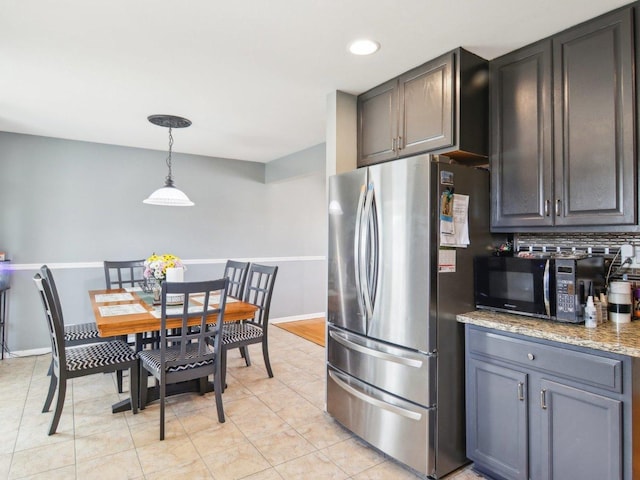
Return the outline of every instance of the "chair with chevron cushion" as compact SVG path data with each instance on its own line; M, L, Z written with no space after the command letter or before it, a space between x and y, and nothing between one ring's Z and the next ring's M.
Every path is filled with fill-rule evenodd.
M270 363L268 349L268 326L270 305L278 266L266 266L252 263L249 270L245 288L243 301L259 306L254 318L235 323L228 323L223 326L222 343L222 385L226 386L226 366L228 349L240 348L247 366L251 365L248 348L252 344L261 344L266 369L269 377L274 377Z
M229 278L228 296L233 298L242 299L243 295L248 271L250 263L248 262L243 262L232 260L227 260L224 271L223 276Z
M103 261L106 289L121 289L127 287L135 288L145 281L144 274L145 267L143 258L139 260L109 261ZM123 381L122 372L118 372L117 376L118 392L122 394L122 389ZM149 343L153 342L153 333L148 333L144 335L143 343ZM127 337L123 335L122 340L128 341ZM131 346L133 342L128 342Z
M219 423L225 422L222 400L220 361L221 344L220 339L227 293L228 279L195 282L166 282L162 283L160 325L160 349L143 350L138 353L140 360L140 377L146 379L146 371L155 377L160 399L160 441L165 438L165 400L167 385L194 379L200 379L200 394L204 394L208 376L213 374L214 390ZM167 295L184 295L183 304L175 307L167 306ZM147 399L147 389L144 383L141 391L140 408L144 410ZM177 323L167 327L172 320Z
M111 340L113 339L100 337L95 321L92 322L64 325L64 335L66 346L74 346ZM59 297L58 292L53 275L47 265L44 265L40 268L45 270L49 281L50 286L56 297Z
M89 344L113 340L113 338L100 337L95 321L90 322L65 325L63 327L65 345L69 347ZM40 267L45 270L52 291L57 298L59 298L57 287L52 273L46 264ZM118 371L118 391L122 394L122 373ZM47 375L51 375L53 367L52 362Z
M34 277L34 281L38 289L45 313L52 346L52 368L50 385L42 412L48 412L57 390L57 397L55 409L48 434L52 435L56 432L65 400L67 380L96 373L113 372L129 368L130 372L130 393L133 414L137 413L138 397L138 363L136 353L124 342L120 340L105 341L97 343L72 347L67 347L64 336L64 325L61 305L57 293L52 287L52 278L48 269L44 265Z
M105 282L107 290L108 289L131 287L137 287L145 281L144 274L145 267L144 262L144 258L140 260L120 261L104 261Z

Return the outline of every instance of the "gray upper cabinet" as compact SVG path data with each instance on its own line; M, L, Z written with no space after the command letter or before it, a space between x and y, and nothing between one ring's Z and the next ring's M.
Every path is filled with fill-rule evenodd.
M454 152L451 156L486 157L488 143L485 116L488 108L487 75L488 66L486 61L462 49L457 49L397 77L358 96L358 167L425 152L444 153Z
M530 46L491 61L491 110L492 228L497 231L543 231L548 227L589 229L601 226L635 226L637 222L635 182L635 93L634 74L635 56L632 8L626 8L600 17Z
M553 38L555 107L554 111L555 137L555 202L554 209L556 225L603 225L635 223L634 176L634 109L634 59L632 13L630 8L603 17Z
M553 226L553 219L549 213L553 171L552 141L551 74L551 41L544 41L500 58L490 63L491 87L491 127L492 225L504 227L537 226Z
M399 131L397 139L397 149L399 155L406 156L453 145L453 134L452 115L453 111L452 96L455 87L453 81L452 71L454 64L454 54L450 53L400 76L398 80L399 120Z
M358 97L358 166L373 164L392 159L397 157L397 150L398 124L397 120L398 102L398 95L397 78L375 88Z

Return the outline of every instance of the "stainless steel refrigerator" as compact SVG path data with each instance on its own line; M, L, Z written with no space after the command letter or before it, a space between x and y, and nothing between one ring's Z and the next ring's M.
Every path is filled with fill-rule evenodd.
M328 319L327 336L327 410L337 421L375 447L424 475L438 478L465 464L464 381L464 338L462 325L456 322L455 314L474 310L472 256L490 251L493 242L489 232L489 176L486 170L434 161L437 157L422 155L364 168L331 177L329 185ZM454 234L464 232L464 213L458 207L468 195L467 223L469 244L465 248L441 247L441 228L448 232L453 218ZM443 204L453 199L454 217Z

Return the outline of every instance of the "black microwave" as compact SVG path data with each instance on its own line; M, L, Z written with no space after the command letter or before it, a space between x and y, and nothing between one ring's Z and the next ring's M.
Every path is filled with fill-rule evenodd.
M596 256L530 257L479 256L474 258L474 292L476 308L493 310L573 323L583 322L583 308L588 295L599 292L604 286L604 258Z

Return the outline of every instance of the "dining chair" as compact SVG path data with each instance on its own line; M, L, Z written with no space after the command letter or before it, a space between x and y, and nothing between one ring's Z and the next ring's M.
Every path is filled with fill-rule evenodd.
M130 383L129 387L133 414L137 414L138 404L138 361L136 353L122 340L114 340L72 347L66 345L64 333L64 324L61 304L56 290L52 289L53 279L48 268L44 265L34 277L34 281L39 292L44 310L51 341L52 353L52 368L50 385L42 412L48 412L57 391L56 406L49 430L48 435L54 434L57 429L65 401L67 380L97 373L112 372L128 368L130 372Z
M95 321L90 322L64 325L64 338L67 346L74 346L112 340L111 338L104 338L100 337ZM44 265L40 268L45 270L52 290L55 294L55 296L59 298L58 292L53 275L47 265Z
M63 333L66 346L69 347L114 340L110 337L100 337L98 329L94 320L89 322L63 325ZM56 298L59 298L59 296L53 274L46 264L40 268L46 270L46 275L49 281L50 287ZM122 393L122 374L119 372L119 393ZM48 375L51 375L53 368L53 360L48 371ZM61 312L59 312L60 318L62 318Z
M238 299L242 299L243 297L246 280L250 262L242 262L228 259L226 263L223 277L229 278L228 296ZM247 352L247 347L241 347L240 349L241 356L244 358Z
M240 299L242 298L244 291L247 274L249 268L250 262L243 262L232 260L227 260L224 271L223 277L229 277L228 296Z
M145 259L139 260L113 261L104 261L103 263L105 278L105 288L110 289L130 287L137 287L140 283L144 283L144 279ZM123 388L123 375L121 370L117 374L117 380L118 392L122 394ZM152 342L152 334L147 334L144 338L143 343L148 342ZM126 336L120 338L131 345Z
M160 441L165 437L165 400L167 385L189 380L200 379L200 394L204 394L208 376L213 374L215 398L219 423L225 423L222 396L220 354L221 348L220 333L222 327L227 294L228 278L216 280L191 282L164 282L161 290L160 339L160 349L141 350L138 354L140 361L140 377L146 380L146 371L155 378L160 400ZM183 306L167 306L167 295L184 295ZM146 408L148 390L143 382L140 398L140 409ZM178 318L180 326L174 325L168 328L168 322ZM199 323L189 326L187 321L199 317Z
M106 288L109 289L131 287L136 287L145 282L144 274L145 264L144 266L145 259L140 260L120 261L104 261L104 268Z
M254 318L240 322L228 323L223 325L222 336L222 387L226 386L226 376L227 354L228 350L238 348L242 351L246 366L251 366L248 345L262 343L263 357L269 378L274 376L269 360L268 345L268 325L270 305L278 267L252 264L248 272L243 301L256 305L258 309Z

